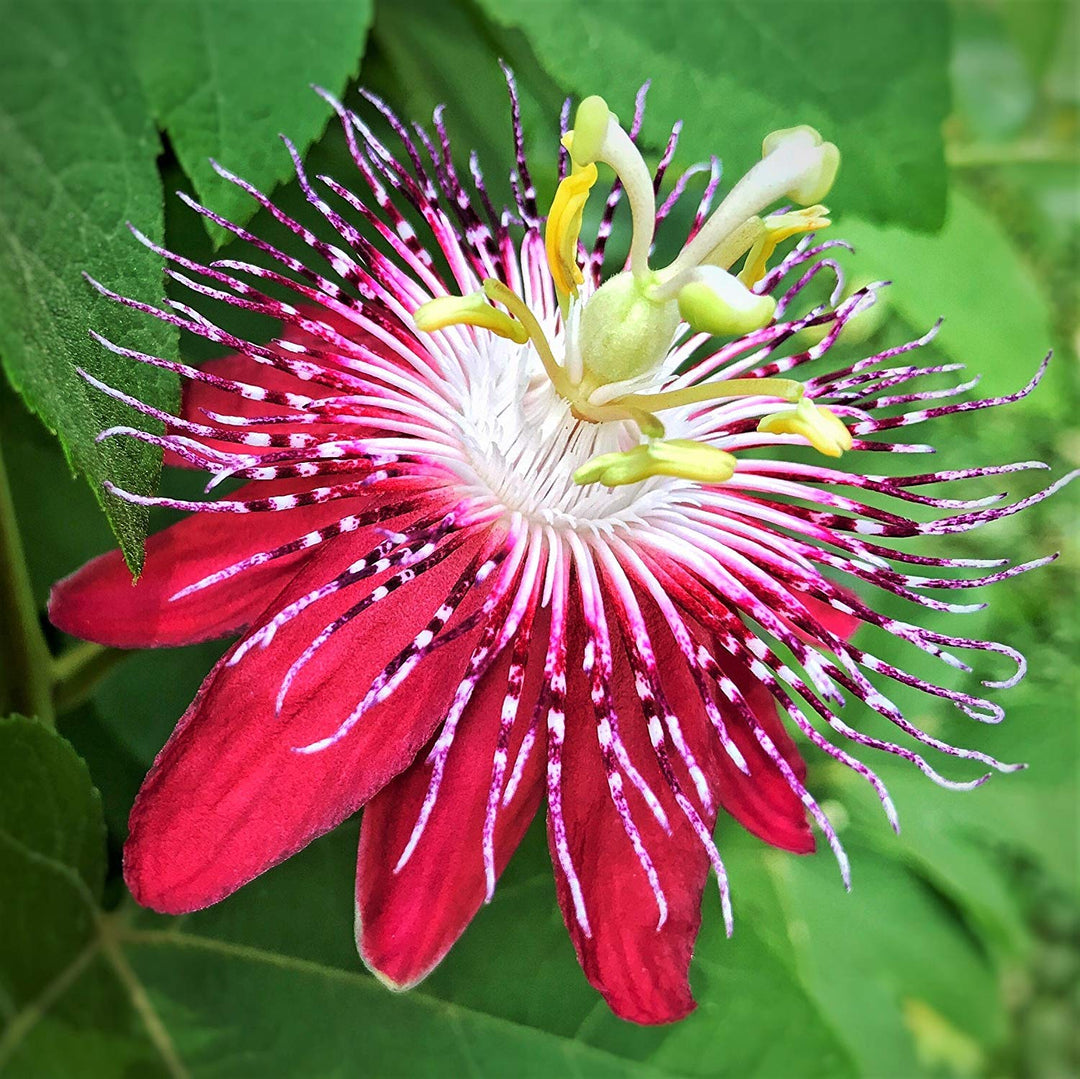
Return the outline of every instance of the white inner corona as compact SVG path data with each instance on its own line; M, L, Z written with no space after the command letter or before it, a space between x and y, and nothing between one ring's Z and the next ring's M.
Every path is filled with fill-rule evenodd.
M641 442L637 427L629 421L593 422L577 419L546 376L533 344L520 345L474 329L475 350L458 354L470 374L461 413L453 418L454 435L460 439L466 465L457 471L464 481L490 494L509 512L560 530L600 530L641 520L649 512L684 501L694 485L678 478L659 476L612 489L599 484L582 485L574 481L574 472L599 454L629 450ZM559 361L564 362L565 337L556 314L536 312ZM675 412L664 414L668 432L679 437L683 423Z

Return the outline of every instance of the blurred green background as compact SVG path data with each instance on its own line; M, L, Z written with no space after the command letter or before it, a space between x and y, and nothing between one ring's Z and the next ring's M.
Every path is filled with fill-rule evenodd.
M507 108L496 58L506 57L521 80L534 175L549 198L557 112L564 94L603 93L625 117L639 83L654 78L645 139L656 152L674 119L687 120L678 166L718 152L732 180L752 160L764 131L809 121L842 146L845 170L830 201L840 234L859 249L846 263L854 279L890 278L886 318L842 346L853 353L916 336L943 313L947 323L927 354L968 364L991 394L1020 388L1050 346L1056 357L1041 390L1022 403L934 427L942 468L1042 458L1059 474L1080 463L1076 375L1080 6L1064 2L724 3L516 0L121 2L47 1L34 8L0 2L0 352L10 384L0 386L0 442L12 504L0 486L0 555L7 588L0 625L0 711L37 711L44 722L0 721L0 1073L15 1076L671 1076L1064 1077L1080 1074L1077 746L1076 490L934 550L1025 559L1060 550L1056 564L991 591L986 612L935 618L942 629L1009 642L1028 654L1031 675L1003 698L1009 714L1001 728L978 728L914 693L896 696L925 730L1032 766L965 795L941 791L913 769L875 760L899 807L904 830L898 840L857 780L811 757L811 780L853 856L854 893L846 895L828 853L801 859L765 849L725 819L718 832L733 882L737 933L728 942L712 892L691 975L700 1009L676 1026L643 1030L615 1020L581 975L561 923L541 830L534 828L487 907L438 971L412 994L392 996L359 967L351 935L355 819L214 909L176 920L137 911L121 884L118 858L137 785L221 647L102 657L44 628L59 671L56 686L31 684L45 664L37 623L51 583L117 542L85 479L73 479L62 448L94 485L109 474L152 489L157 465L138 452L95 449L91 438L111 417L77 382L74 363L104 363L84 339L88 324L169 354L179 344L166 332L98 306L78 277L84 267L149 300L161 293L160 269L124 232L125 217L196 257L218 243L171 193L183 187L232 215L252 212L204 163L208 153L299 207L277 130L296 137L315 171L351 176L343 141L306 83L318 80L354 103L357 83L375 88L407 116L425 121L442 100L463 166L473 145L496 189L511 163ZM176 387L146 372L117 367L124 384L167 404ZM113 505L110 523L133 554L145 521ZM30 589L20 594L16 521ZM1039 483L1020 475L1011 488L1020 497ZM181 355L207 354L181 340Z

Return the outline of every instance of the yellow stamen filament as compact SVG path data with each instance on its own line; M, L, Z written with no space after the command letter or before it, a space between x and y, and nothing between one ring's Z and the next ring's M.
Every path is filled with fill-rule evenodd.
M779 244L794 235L815 231L830 225L827 208L818 204L793 212L769 215L763 223L764 230L752 246L738 279L749 288L765 276L768 261Z
M579 399L572 399L571 404L571 411L578 418L597 423L627 420L634 422L645 437L654 439L663 438L666 429L662 421L650 412L618 402L614 402L601 405L591 405Z
M795 409L779 412L762 419L758 426L758 431L771 434L789 434L803 437L819 452L830 457L839 457L854 446L851 433L840 419L826 407L814 405L810 398L802 398Z
M721 240L713 250L708 253L702 261L702 264L715 265L727 270L743 255L747 253L764 233L765 224L761 216L755 215L750 217Z
M454 325L473 325L490 331L501 337L523 344L529 340L529 334L525 326L491 305L482 290L461 297L451 296L438 297L420 306L414 314L415 327L422 332L429 333Z
M682 439L674 439L669 441L657 441L637 446L628 451L610 453L597 456L575 471L574 480L579 484L599 483L611 487L636 483L653 476L664 475L711 484L726 482L734 474L737 463L732 455L708 444Z
M615 399L611 404L644 409L652 412L719 399L758 396L776 397L794 403L802 400L804 389L803 384L795 380L778 378L732 379L703 383L684 389L651 394L634 394Z
M484 293L494 302L500 303L510 311L525 329L528 340L534 345L540 358L546 374L559 394L568 398L573 394L566 373L556 360L542 328L532 312L521 298L506 285L494 278L486 278L483 282Z
M577 251L583 212L589 193L597 178L597 167L593 164L581 166L574 162L571 174L565 177L560 183L551 206L545 231L545 245L549 268L561 301L568 296L576 296L584 278L577 261Z

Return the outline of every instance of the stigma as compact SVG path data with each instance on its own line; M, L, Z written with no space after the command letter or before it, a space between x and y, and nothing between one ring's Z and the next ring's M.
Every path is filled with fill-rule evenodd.
M601 97L591 96L580 102L573 126L562 139L570 167L558 186L545 225L544 252L558 304L558 317L551 340L524 300L505 283L488 277L477 291L461 297L438 296L420 305L413 315L417 331L431 334L455 325L471 326L531 350L543 375L577 421L596 424L620 423L638 432L639 443L626 450L599 455L574 471L574 482L612 487L638 483L658 474L712 485L730 480L738 463L732 455L707 443L667 436L663 413L738 398L765 398L759 431L768 435L797 436L822 454L837 456L853 447L852 436L837 415L805 398L802 384L784 378L721 379L665 389L673 373L666 363L681 332L718 337L737 337L765 329L775 318L776 300L754 289L767 275L769 260L783 240L828 226L828 210L821 202L834 182L840 159L838 148L806 125L775 131L763 139L761 160L746 173L667 266L651 265L657 211L652 174L637 146ZM584 211L601 166L611 170L622 186L631 213L632 233L626 268L604 280L585 279L580 238ZM780 199L798 206L764 213Z

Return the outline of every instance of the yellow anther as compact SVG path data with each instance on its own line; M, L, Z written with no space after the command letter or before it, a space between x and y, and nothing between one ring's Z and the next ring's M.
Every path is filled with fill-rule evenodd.
M766 417L758 424L758 431L771 434L789 434L804 437L818 452L831 457L840 457L842 453L851 450L853 443L852 435L842 421L828 408L816 405L808 398L803 397L794 409L782 411Z
M590 191L597 178L597 167L593 164L582 166L573 161L571 173L560 182L549 213L545 233L545 246L550 271L560 297L576 296L584 278L577 261L577 251L583 213ZM563 142L570 142L569 136Z
M526 327L489 303L483 291L478 291L461 297L451 296L437 297L419 307L413 317L417 329L427 334L453 325L471 325L483 328L522 345L530 339Z
M797 211L769 215L762 223L763 230L753 244L738 279L749 288L765 276L768 261L779 244L794 235L815 231L831 224L826 206L817 204Z
M655 475L666 475L708 484L722 483L730 479L735 471L737 462L733 455L707 444L681 438L667 441L655 441L637 446L629 451L609 453L597 456L575 471L573 480L580 485L599 483L611 487L636 483Z

